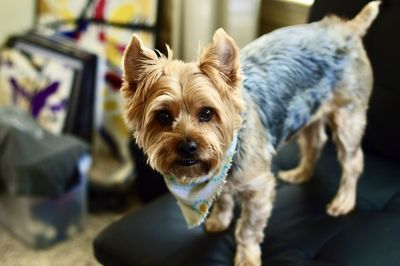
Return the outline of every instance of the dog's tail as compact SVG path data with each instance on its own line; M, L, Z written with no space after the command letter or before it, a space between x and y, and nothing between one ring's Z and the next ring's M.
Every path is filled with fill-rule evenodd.
M374 20L377 16L379 12L379 8L381 3L381 1L370 1L356 16L356 17L346 23L353 29L354 33L355 32L361 37L365 35L368 29Z

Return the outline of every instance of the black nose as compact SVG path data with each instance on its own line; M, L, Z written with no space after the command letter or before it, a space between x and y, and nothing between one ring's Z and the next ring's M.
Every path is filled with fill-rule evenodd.
M177 149L180 155L185 158L193 158L197 151L198 147L197 143L195 141L191 140L185 140L178 144L178 145Z

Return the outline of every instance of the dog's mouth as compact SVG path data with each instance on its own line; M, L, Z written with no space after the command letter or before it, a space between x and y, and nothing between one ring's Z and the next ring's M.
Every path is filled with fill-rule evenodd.
M199 163L199 160L193 159L180 159L182 160L178 160L177 162L179 165L189 167L195 165Z
M197 158L178 158L171 166L169 173L177 177L195 178L206 175L209 173L210 169L210 163L207 161Z

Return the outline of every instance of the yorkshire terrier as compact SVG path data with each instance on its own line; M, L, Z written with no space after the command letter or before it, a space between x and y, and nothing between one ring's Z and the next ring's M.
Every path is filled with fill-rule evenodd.
M263 36L239 50L233 39L221 29L216 31L211 44L199 53L198 61L188 63L172 59L172 51L168 48L167 57L145 47L135 34L124 53L122 94L125 100L125 120L134 131L134 138L147 156L149 165L164 175L172 175L180 179L196 179L220 168L226 152L237 137L236 151L224 185L205 224L207 231L216 232L226 230L232 221L234 204L233 195L237 196L241 204L241 214L236 226L235 235L237 246L234 265L261 265L260 243L263 239L265 227L272 210L275 191L275 180L271 170L271 161L277 149L291 137L297 137L302 158L295 169L279 172L279 177L288 182L298 184L309 180L326 140L325 125L330 126L342 169L341 181L336 195L327 206L327 213L332 216L345 215L355 208L357 181L363 169L363 154L360 144L366 124L366 114L373 81L372 69L361 40L379 12L379 0L367 4L353 20L345 20L331 15L317 22L280 29Z

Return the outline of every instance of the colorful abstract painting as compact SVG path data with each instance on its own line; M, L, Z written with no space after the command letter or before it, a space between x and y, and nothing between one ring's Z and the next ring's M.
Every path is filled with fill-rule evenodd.
M78 43L84 47L103 55L113 67L119 67L124 48L129 43L132 33L138 34L147 46L152 47L154 46L155 37L154 32L147 30L155 25L157 16L157 0L88 0L84 1L80 0L39 0L39 8L38 21L40 25L51 28L74 39Z

